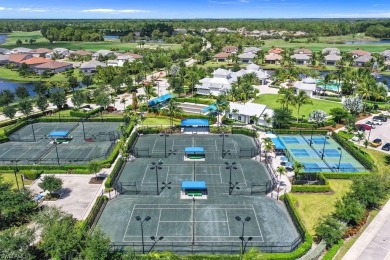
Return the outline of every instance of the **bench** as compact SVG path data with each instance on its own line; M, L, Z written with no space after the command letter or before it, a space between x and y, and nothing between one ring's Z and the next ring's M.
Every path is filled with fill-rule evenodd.
M199 155L189 155L188 158L193 159L202 159L203 157Z
M187 195L190 196L197 196L198 197L203 195L203 193L199 192L188 192Z

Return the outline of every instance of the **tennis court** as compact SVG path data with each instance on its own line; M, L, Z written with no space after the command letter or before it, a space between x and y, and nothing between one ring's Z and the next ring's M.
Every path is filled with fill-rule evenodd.
M36 123L25 126L11 135L10 142L0 144L0 164L12 164L17 162L19 164L58 164L87 163L92 160L101 160L107 157L115 145L115 142L120 136L118 129L120 123L95 123L86 122L82 123ZM61 136L55 137L52 135L61 134ZM60 141L54 142L55 139Z
M307 172L363 172L367 170L351 155L345 150L334 140L330 137L305 135L279 135L278 138L284 145L287 151L287 156L291 162L298 161L304 165L304 171Z
M153 246L155 250L168 250L181 253L205 253L213 251L223 253L239 252L241 243L242 222L237 221L236 216L251 218L245 225L245 238L252 237L247 247L256 247L264 251L289 252L299 245L301 237L298 233L285 207L273 199L263 196L273 189L273 182L265 167L253 158L242 158L239 154L234 158L222 157L222 138L218 135L170 135L166 137L168 149L177 151L165 155L165 138L158 135L147 135L139 137L135 147L141 149L149 147L150 157L139 157L132 161L127 162L115 186L120 195L108 203L98 223L110 237L115 246L131 247L134 251L142 251L140 225L137 216L143 219L148 216L152 219L143 224L145 243L149 249ZM256 149L256 143L252 138L241 135L224 136L224 149L237 152L243 149ZM182 181L204 181L207 186L207 196L186 199L182 197ZM184 161L184 147L204 147L206 158L202 161ZM154 245L149 238L152 236L165 238ZM233 184L232 196L228 194Z

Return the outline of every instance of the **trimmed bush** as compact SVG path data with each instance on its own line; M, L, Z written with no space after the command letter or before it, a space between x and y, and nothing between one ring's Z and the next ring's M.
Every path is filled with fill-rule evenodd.
M91 116L96 114L102 111L103 111L103 107L99 107L87 112L86 112L79 110L71 110L70 112L70 116L74 117L87 118L91 117Z
M125 166L125 162L122 158L118 160L113 169L113 170L110 175L107 179L105 183L105 188L112 188L113 185L117 177L120 173L123 168L124 164Z
M370 175L370 173L364 172L352 172L348 173L346 172L340 173L331 172L327 173L322 173L323 176L327 179L353 179L358 178L364 176Z
M307 135L311 135L312 132L313 134L314 135L326 135L328 132L328 130L312 130L304 129L300 130L294 129L274 129L274 132L277 134L298 134Z
M331 189L329 185L292 185L292 187L291 191L294 192L313 193L322 193L331 191Z
M31 172L23 173L23 175L29 180L34 180L38 179L43 172L44 171L33 171L35 172Z
M82 222L81 227L83 230L88 231L93 225L98 214L101 209L108 201L109 200L108 197L104 196L99 196L96 201L92 209L86 219Z
M322 259L323 260L332 260L339 250L343 244L344 242L344 240L339 240L337 244L333 245L325 254Z
M6 136L10 136L13 133L27 125L28 125L28 122L24 120L25 121L16 122L18 123L10 125L6 127L5 126L4 133Z
M232 134L240 134L245 135L251 137L257 137L257 132L254 131L250 129L245 128L233 127L232 128Z
M348 152L366 168L370 170L373 170L375 166L369 154L366 153L355 146L355 145L348 142L345 139L335 132L332 132L332 137Z
M186 102L189 103L193 103L209 105L213 104L217 101L210 99L193 98L181 98L177 97L177 98L172 99L177 102L182 102L182 103Z

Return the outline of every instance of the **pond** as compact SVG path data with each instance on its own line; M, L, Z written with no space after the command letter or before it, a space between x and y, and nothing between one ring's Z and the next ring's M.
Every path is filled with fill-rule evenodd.
M7 34L0 34L0 44L4 43L6 40L8 36Z
M386 43L390 44L390 39L383 39L379 40L362 40L352 41L348 41L344 42L345 44L350 45L368 44L386 44Z
M7 89L13 91L11 92L15 92L16 88L21 85L24 85L27 89L31 97L32 96L36 96L36 93L33 91L34 87L34 83L26 83L16 82L10 81L3 79L0 78L0 91L3 90ZM85 87L81 84L79 88Z
M119 38L119 36L111 35L106 35L102 37L105 39L103 40L118 40Z

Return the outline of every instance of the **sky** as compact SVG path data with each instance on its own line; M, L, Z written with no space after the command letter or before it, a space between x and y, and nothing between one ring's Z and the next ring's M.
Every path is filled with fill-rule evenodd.
M92 19L97 18L112 19L169 18L263 18L390 18L390 0L295 0L65 0L0 0L0 18L47 18L72 19L83 18Z

